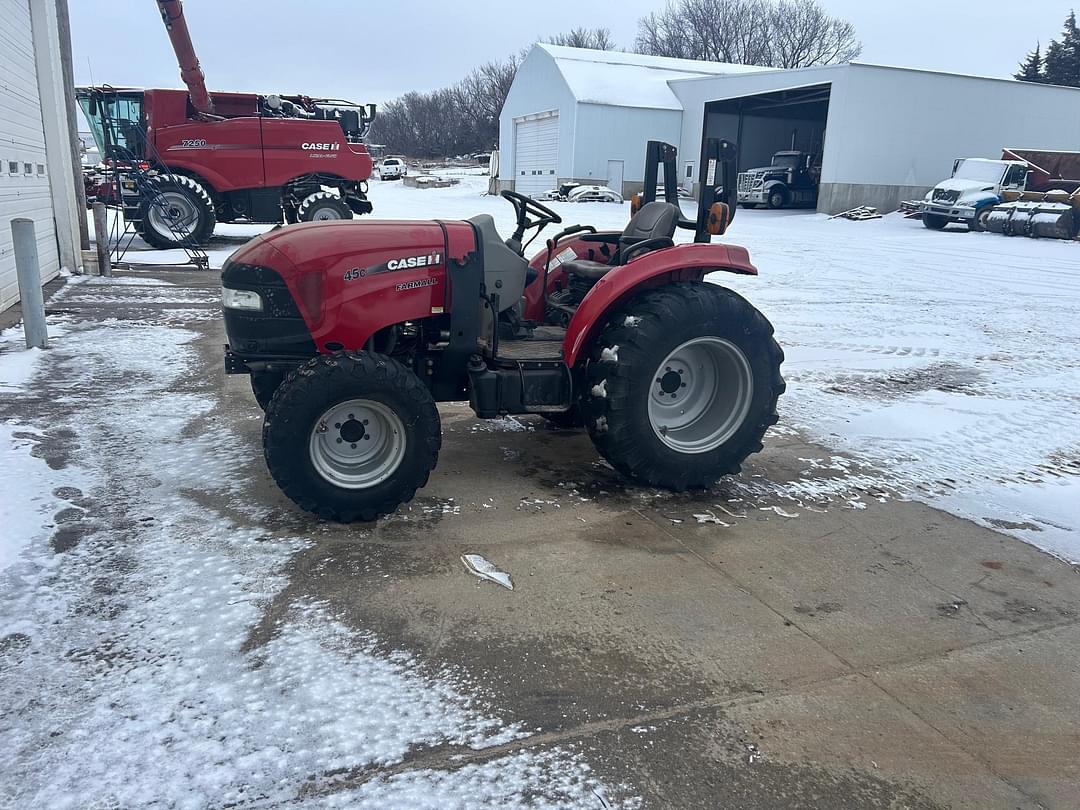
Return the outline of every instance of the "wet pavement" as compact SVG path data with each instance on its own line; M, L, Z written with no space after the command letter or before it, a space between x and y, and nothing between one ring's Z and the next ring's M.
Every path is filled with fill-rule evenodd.
M478 421L462 403L441 406L445 437L438 467L415 501L375 524L331 525L299 511L276 489L261 460L261 416L244 378L224 375L216 273L160 272L117 285L94 281L68 286L52 305L76 324L120 322L187 331L196 356L159 395L164 411L154 435L199 445L213 464L202 484L197 469L175 485L186 500L271 546L305 540L273 575L282 581L259 599L240 648L251 655L275 641L289 612L313 603L384 652L405 651L424 667L462 672L504 716L535 733L480 749L452 744L413 748L400 761L313 772L295 786L298 799L332 798L379 778L429 770L451 771L526 750L579 752L616 798L655 808L1065 808L1078 806L1080 779L1080 572L1022 542L914 502L899 500L856 466L780 427L738 478L723 481L711 492L677 495L630 485L598 458L584 430L556 430L534 417ZM50 364L38 389L15 403L0 402L0 417L34 421L34 453L59 470L78 452L120 453L124 444L95 448L80 421L88 388L78 386L79 363ZM51 545L57 556L71 553L97 531L113 531L137 545L139 525L162 517L137 513L140 488L157 485L130 472L120 457L110 467L112 495L73 488L56 516ZM116 611L115 595L141 573L119 546L97 563L99 575L80 597L82 611ZM464 553L479 553L513 578L513 591L474 578L460 561ZM150 379L159 340L115 350L142 352ZM0 662L27 643L10 634L0 640ZM205 403L187 420L174 413L187 396ZM216 448L212 438L223 423L236 446ZM94 385L122 388L131 380L98 376ZM139 281L156 276L174 286L142 286Z

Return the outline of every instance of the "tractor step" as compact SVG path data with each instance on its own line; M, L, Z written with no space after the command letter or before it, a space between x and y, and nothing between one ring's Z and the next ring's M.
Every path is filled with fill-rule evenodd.
M560 327L550 326L541 326L534 328L530 337L521 339L500 339L497 350L497 359L501 360L522 361L549 361L562 359L562 346L566 330Z

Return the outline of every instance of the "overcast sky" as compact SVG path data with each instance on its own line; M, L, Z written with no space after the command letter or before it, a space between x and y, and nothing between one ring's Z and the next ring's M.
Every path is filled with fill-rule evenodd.
M579 26L608 26L622 49L631 49L639 17L662 6L666 0L544 0L538 4L497 0L378 2L366 0L187 0L184 7L210 89L291 93L348 98L361 103L385 101L409 90L429 90L454 82L479 63L504 56L545 36ZM820 0L830 13L847 18L855 25L865 48L860 61L992 76L1009 76L1033 44L1059 36L1070 3L1053 0L979 0ZM178 70L153 0L70 0L76 82L179 88Z

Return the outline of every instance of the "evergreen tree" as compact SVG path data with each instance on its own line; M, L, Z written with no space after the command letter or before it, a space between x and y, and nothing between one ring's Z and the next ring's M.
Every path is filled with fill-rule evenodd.
M1013 76L1018 80L1037 83L1043 81L1041 46L1038 43L1033 52L1029 53L1025 61L1020 64L1020 70Z
M1051 84L1080 87L1080 30L1077 26L1075 12L1071 12L1066 19L1061 41L1054 40L1048 45L1044 60L1044 81Z
M1046 83L1057 85L1069 85L1070 81L1068 60L1066 50L1060 42L1053 40L1048 45L1045 56L1043 76Z
M1080 29L1078 29L1075 11L1071 11L1066 20L1062 41L1062 47L1064 56L1066 85L1080 87Z

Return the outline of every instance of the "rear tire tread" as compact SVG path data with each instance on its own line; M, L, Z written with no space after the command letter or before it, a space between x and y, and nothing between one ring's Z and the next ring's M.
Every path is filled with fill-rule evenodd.
M708 487L720 477L738 473L745 458L763 448L762 437L779 419L776 403L787 387L779 370L785 355L773 337L773 325L742 297L725 288L702 282L679 282L640 294L613 315L594 343L588 361L583 402L586 425L597 449L618 471L639 482L679 490ZM733 437L721 447L703 454L686 454L668 450L656 437L646 417L644 423L635 409L643 407L640 386L643 373L652 378L653 366L664 358L659 346L667 347L673 324L703 324L718 331L709 333L724 336L725 324L742 323L741 336L750 339L739 344L753 367L764 373L754 376L755 390L749 416ZM606 397L593 396L591 390L606 379Z

